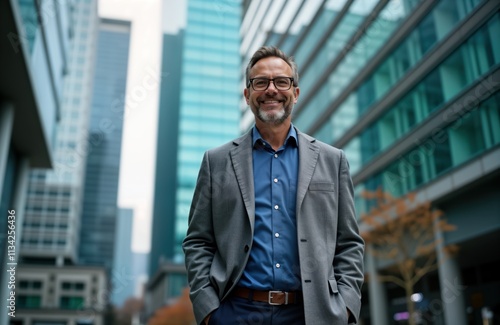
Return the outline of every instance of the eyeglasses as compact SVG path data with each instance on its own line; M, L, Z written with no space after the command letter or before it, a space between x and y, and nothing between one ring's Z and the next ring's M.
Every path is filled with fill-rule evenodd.
M277 77L273 79L263 78L255 78L249 79L249 84L251 84L253 89L256 91L263 91L267 90L269 86L271 81L273 82L276 89L281 91L285 91L290 89L294 80L294 78L290 77Z

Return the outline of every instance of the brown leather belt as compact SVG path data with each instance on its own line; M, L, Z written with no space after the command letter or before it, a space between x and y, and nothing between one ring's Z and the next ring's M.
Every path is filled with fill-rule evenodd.
M295 292L273 291L265 291L253 290L248 288L242 287L238 287L233 290L232 295L242 298L248 299L254 301L265 302L271 305L280 305L295 304L303 302L302 296L302 292Z

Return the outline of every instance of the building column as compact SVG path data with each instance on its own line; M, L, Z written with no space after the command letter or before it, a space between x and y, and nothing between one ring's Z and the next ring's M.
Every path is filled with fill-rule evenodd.
M10 289L12 285L18 286L17 277L18 266L17 263L20 252L20 245L22 234L22 227L28 187L29 170L29 163L27 157L22 157L18 163L14 187L14 191L12 199L12 207L11 209L15 211L15 260L7 260L7 256L5 254L5 259L2 265L4 265L9 269L14 268L16 274L15 283L10 283L10 272L3 272L0 279L2 283L2 288L7 288L7 290L2 290L0 297L1 301L8 301L11 291L15 291L15 289ZM11 317L9 315L10 309L6 308L2 308L2 312L0 312L0 324L8 324Z
M16 212L16 263L18 259L20 254L22 232L22 228L24 219L26 203L27 196L28 192L30 167L29 160L27 157L20 157L18 163L17 172L14 191L13 202L13 207Z
M370 254L371 245L367 245L367 252L365 255L366 263L366 267L368 272L369 278L368 285L369 299L371 322L374 325L385 325L390 323L388 318L388 314L387 299L385 288L382 282L378 280L378 275L375 258Z
M3 190L7 165L11 140L14 117L14 108L12 104L8 102L1 102L0 105L0 200L3 194ZM6 236L5 246L0 248L0 262L2 266L2 271L0 275L0 288L3 288L0 292L0 301L5 302L7 301L9 291L9 283L8 285L10 275L4 267L6 267L7 243L7 238ZM0 309L0 324L8 324L8 308L4 307ZM7 211L0 211L1 218L0 219L4 223L7 219ZM8 234L0 234L1 236L5 236Z
M435 221L435 232L436 242L438 243L436 248L439 266L438 271L440 283L442 308L444 313L445 325L467 325L467 319L465 297L465 287L462 283L460 272L459 264L456 258L446 253L444 249L445 247L443 234L437 226L436 226L439 219Z
M0 198L2 197L3 193L2 193L5 175L8 158L12 132L14 117L14 108L12 104L7 102L2 102L0 105Z

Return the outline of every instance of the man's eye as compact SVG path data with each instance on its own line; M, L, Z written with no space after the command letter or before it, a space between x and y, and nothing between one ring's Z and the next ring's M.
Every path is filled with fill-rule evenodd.
M260 87L265 86L267 84L267 80L254 80L254 85Z
M275 81L277 86L280 87L287 87L288 85L288 79L278 79L276 80Z

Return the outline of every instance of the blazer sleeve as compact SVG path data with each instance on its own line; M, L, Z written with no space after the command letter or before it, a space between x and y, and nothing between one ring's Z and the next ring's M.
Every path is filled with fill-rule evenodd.
M218 294L211 284L210 279L210 270L216 249L212 220L212 203L211 198L212 192L211 188L212 184L209 156L207 151L203 158L198 177L189 214L187 234L182 245L185 256L185 263L187 271L188 282L190 287L190 295L197 324L201 324L205 317L220 305Z
M363 283L364 276L363 265L364 242L359 233L354 204L354 195L353 186L349 170L349 166L343 151L341 151L339 174L338 234L337 240L336 251L334 259L334 269L336 270L338 289L347 307L352 312L348 323L356 323L358 318L361 307L361 287Z

